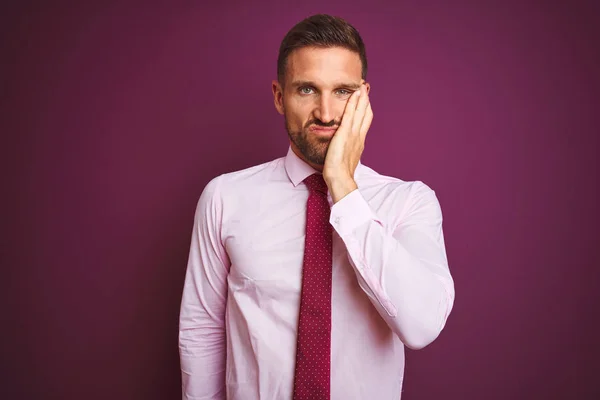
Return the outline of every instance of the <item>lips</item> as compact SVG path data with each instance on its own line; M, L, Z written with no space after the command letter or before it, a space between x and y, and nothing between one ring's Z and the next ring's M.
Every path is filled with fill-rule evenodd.
M321 133L325 133L334 132L337 130L337 127L328 127L316 126L314 125L310 127L309 130Z

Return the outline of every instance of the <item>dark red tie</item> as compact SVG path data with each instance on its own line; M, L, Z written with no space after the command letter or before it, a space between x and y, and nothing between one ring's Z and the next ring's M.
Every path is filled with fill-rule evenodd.
M327 186L321 174L314 174L303 180L310 192L307 204L306 232L299 319L293 400L321 400L330 398L330 359L331 337L331 296L332 274L332 228L329 222L330 208L327 198Z

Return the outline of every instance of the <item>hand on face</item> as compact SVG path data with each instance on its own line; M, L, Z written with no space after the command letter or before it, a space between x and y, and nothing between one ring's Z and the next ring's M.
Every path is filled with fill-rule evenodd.
M323 169L323 178L329 183L338 180L352 180L357 166L364 149L366 135L373 119L373 115L366 86L363 84L359 90L353 93L346 105L340 126L331 140L327 152Z

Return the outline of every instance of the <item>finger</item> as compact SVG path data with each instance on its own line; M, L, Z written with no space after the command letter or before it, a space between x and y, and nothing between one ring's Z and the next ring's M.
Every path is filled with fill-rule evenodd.
M362 85L361 88L362 95L361 95L357 105L357 108L353 119L352 134L359 135L361 131L361 127L366 113L367 107L370 103L368 94L364 85Z
M373 113L370 102L369 102L360 130L360 138L362 143L364 143L368 131L372 122L374 114Z
M355 91L351 96L346 105L340 126L340 130L339 128L338 131L342 130L343 131L350 131L352 128L353 121L356 110L356 107L358 102L360 91Z

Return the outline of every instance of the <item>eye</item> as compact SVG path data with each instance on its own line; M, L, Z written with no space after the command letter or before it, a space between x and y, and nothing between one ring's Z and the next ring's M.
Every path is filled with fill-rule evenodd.
M343 96L347 96L351 94L351 92L349 90L345 89L340 89L337 91L339 95Z
M313 89L309 87L302 87L298 90L303 94L311 94L313 91Z

